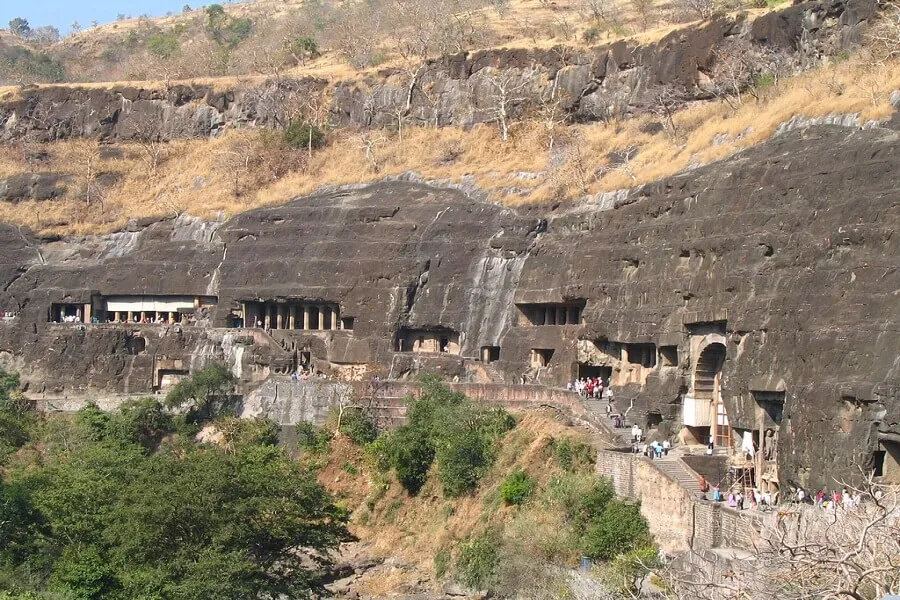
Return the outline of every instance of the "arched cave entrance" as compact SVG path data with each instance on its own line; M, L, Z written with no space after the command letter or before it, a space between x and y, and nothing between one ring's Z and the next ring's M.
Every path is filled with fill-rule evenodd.
M726 410L721 397L721 377L726 355L726 347L720 343L711 343L703 349L697 361L694 373L694 399L710 406L711 431L706 435L713 437L716 446L731 447L731 433Z

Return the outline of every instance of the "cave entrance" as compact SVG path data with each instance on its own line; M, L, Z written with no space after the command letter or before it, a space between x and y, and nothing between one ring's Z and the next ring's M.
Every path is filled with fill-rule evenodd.
M181 369L159 369L157 373L157 390L163 391L172 388L179 382L189 377L189 372Z
M656 428L663 422L663 417L661 413L652 411L647 413L646 420L646 424L648 430Z
M531 353L531 366L540 368L548 365L552 359L554 353L553 349L532 348Z
M881 483L894 484L900 484L900 435L896 440L883 437L879 440L879 449L873 454L874 462L874 471L873 476L881 478Z
M726 409L721 397L721 374L725 362L726 350L723 344L716 342L706 346L699 356L693 373L692 394L686 397L683 406L683 422L694 442L706 445L710 443L721 446L732 447L731 430Z
M604 382L608 383L612 375L612 367L593 365L579 362L576 369L577 373L577 378L601 378Z
M491 363L496 361L500 359L500 346L483 346L481 349L481 358L484 363Z

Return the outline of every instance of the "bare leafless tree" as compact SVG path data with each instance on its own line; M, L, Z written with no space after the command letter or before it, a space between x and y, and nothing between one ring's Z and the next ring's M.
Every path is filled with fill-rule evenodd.
M379 132L365 132L357 138L360 149L362 149L372 172L377 173L381 170L381 164L378 155L378 150L386 141L384 135Z
M793 505L765 515L755 550L739 560L715 560L699 555L692 555L682 564L672 567L666 575L673 597L681 599L738 599L777 598L783 600L852 598L856 600L876 599L900 592L900 486L877 483L870 477L858 486L845 486L844 504L824 509L806 505ZM850 506L846 501L848 494L854 499Z
M96 140L79 141L74 148L73 159L76 179L78 183L79 195L87 207L98 203L103 211L105 200L105 194L98 182L99 167L101 159L100 152L100 143Z
M545 90L540 96L540 105L537 111L536 117L541 124L545 132L547 139L547 146L548 150L553 150L558 134L557 130L559 126L565 124L569 116L565 108L565 103L567 92L557 87L556 82Z
M682 99L680 95L672 85L664 85L655 93L655 104L656 110L663 119L664 127L673 140L678 140L679 134L675 117L678 109L682 103Z
M230 140L218 153L218 159L216 163L219 170L229 181L232 195L237 199L243 195L246 182L251 172L251 158L254 152L251 137L243 135Z
M647 31L651 26L655 24L657 20L657 11L656 4L651 0L630 0L630 3L642 31Z
M868 40L876 60L881 63L900 57L900 3L896 0L878 0L879 13L872 26L867 33Z
M484 69L486 79L492 90L492 105L490 109L494 121L498 123L501 135L501 140L505 142L509 139L509 132L514 111L530 97L536 82L537 69L533 68L524 70L508 69L499 70L491 68Z
M598 26L603 27L608 29L619 30L623 27L624 21L624 17L621 5L619 0L580 0L579 5L579 10L584 17L592 21Z
M673 4L675 8L679 10L687 16L687 18L692 18L698 20L705 20L710 18L720 6L719 0L674 0Z
M152 180L158 176L158 169L167 156L168 140L165 130L165 122L163 115L152 109L143 109L139 112L130 111L126 113L125 124L126 134L138 146L149 176Z

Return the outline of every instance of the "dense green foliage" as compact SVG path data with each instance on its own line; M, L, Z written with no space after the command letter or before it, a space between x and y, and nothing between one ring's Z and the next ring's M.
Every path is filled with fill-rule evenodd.
M287 127L284 132L283 137L284 142L288 147L296 149L319 149L325 145L325 134L319 127L304 122L292 121Z
M57 60L42 52L36 52L26 47L19 45L10 46L0 43L0 73L11 79L18 77L28 79L36 79L51 82L58 82L63 80L65 75L63 67Z
M225 365L218 363L213 363L196 372L192 376L177 383L168 393L165 399L166 407L186 410L187 421L199 423L214 417L226 414L230 408L230 392L233 386L234 378L231 372Z
M345 409L340 418L339 432L347 436L355 443L359 445L367 444L375 440L378 434L377 428L373 420L360 408L352 407Z
M560 439L550 438L549 447L562 468L571 472L576 470L582 467L594 464L595 451L589 445L579 441L567 437Z
M522 469L518 469L509 474L502 484L499 491L501 499L507 504L514 505L520 505L530 496L534 489L535 483L533 479Z
M235 48L240 42L249 37L252 29L252 22L249 18L230 17L220 4L211 4L204 9L207 17L206 29L210 36L218 43L230 49Z
M304 421L297 424L296 431L298 446L305 451L315 454L325 454L328 450L331 437L330 433L326 429L316 427L312 424Z
M620 554L630 552L650 545L651 541L647 524L641 515L639 505L626 503L619 500L611 500L603 507L602 511L592 513L583 540L584 555L595 559L610 560Z
M313 38L308 36L301 36L291 40L288 46L288 50L292 56L296 59L299 64L308 59L315 58L321 55L317 41Z
M456 578L462 583L472 589L479 590L484 590L493 588L496 582L497 566L502 544L501 537L497 531L492 528L483 533L473 536L466 540L460 545L456 561Z
M463 394L452 391L435 376L426 374L421 380L423 391L419 398L408 399L407 424L384 436L369 448L379 466L394 469L401 484L412 494L417 494L425 482L432 463L437 464L437 475L446 496L457 497L473 492L481 478L492 464L497 439L516 424L514 420L503 408L484 406L468 400Z
M513 471L499 487L502 500L530 497L529 502L501 527L495 525L471 536L453 548L453 577L464 585L486 590L500 597L561 597L566 584L552 577L553 569L546 569L546 565L571 564L583 555L603 563L601 570L605 579L624 592L630 592L645 573L647 566L654 564L656 554L638 506L617 500L610 480L596 477L587 467L574 471L564 471L540 485L522 470ZM450 557L439 552L434 565L447 569Z
M156 31L147 37L147 48L150 53L161 58L166 59L171 57L176 54L179 49L180 45L177 35L171 31Z
M33 422L33 416L31 412L31 404L19 391L19 379L17 375L7 373L0 368L0 464L12 452L26 442L30 436L30 428Z
M277 426L270 422L227 419L216 423L226 439L223 445L199 444L178 436L175 422L155 399L133 403L114 413L104 413L95 406L84 407L74 418L52 416L25 423L27 437L9 437L9 429L0 432L6 445L23 447L0 481L0 588L19 598L35 592L41 597L81 599L170 599L274 597L305 598L318 589L317 570L326 563L318 552L335 546L347 536L345 511L335 506L310 469L287 458L275 444ZM5 417L9 404L3 401L0 411ZM0 386L2 399L11 394ZM0 371L0 381L10 381Z

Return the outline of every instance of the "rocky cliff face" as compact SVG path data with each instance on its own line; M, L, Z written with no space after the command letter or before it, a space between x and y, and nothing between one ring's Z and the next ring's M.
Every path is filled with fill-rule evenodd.
M724 358L717 384L735 432L756 430L760 424L777 431L781 480L818 486L858 472L854 465L871 465L880 441L900 433L900 325L896 299L900 283L898 132L878 128L851 132L839 127L821 126L792 131L730 159L622 195L613 203L515 210L470 199L461 192L400 181L321 193L282 206L251 211L222 224L180 218L101 238L42 241L13 226L0 226L0 309L17 315L0 321L0 361L21 371L33 394L56 396L102 392L131 393L161 388L167 374L184 374L209 359L225 360L248 383L310 361L326 372L402 376L427 367L467 381L534 381L557 386L582 373L610 375L621 409L634 400L633 413L674 431L685 419L688 399L702 396L709 349L721 347ZM206 321L185 325L181 332L164 325L48 324L53 304L96 304L105 297L122 295L211 297L215 305ZM271 332L229 328L250 302L335 306L347 323L321 331L287 329L287 319ZM433 337L448 349L425 347Z
M745 17L716 19L705 24L676 30L654 44L625 41L584 50L561 47L544 50L488 50L443 57L408 71L386 70L358 81L336 82L314 79L269 82L258 87L219 90L207 85L175 85L161 91L126 86L83 89L71 86L24 89L19 99L0 101L0 140L27 136L41 141L83 136L110 140L196 138L210 137L226 127L285 125L288 107L327 89L332 99L330 121L339 126L383 127L396 125L398 114L407 124L468 126L495 120L499 86L504 86L511 101L507 109L512 119L552 103L576 120L591 121L631 115L657 107L661 93L668 105L712 97L716 86L731 85L735 71L741 71L739 85L747 85L755 73L775 69L794 73L857 43L862 29L875 10L875 0L827 0L804 3L748 21ZM735 61L740 61L745 69L725 68Z

